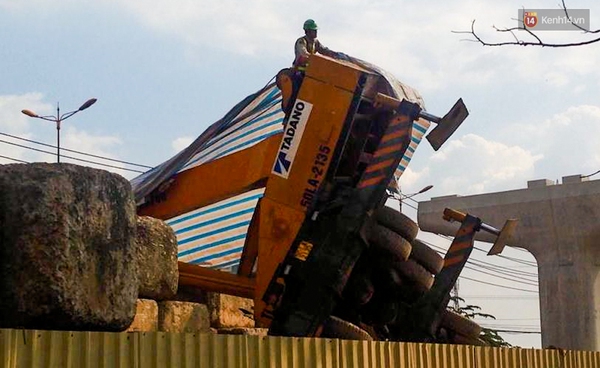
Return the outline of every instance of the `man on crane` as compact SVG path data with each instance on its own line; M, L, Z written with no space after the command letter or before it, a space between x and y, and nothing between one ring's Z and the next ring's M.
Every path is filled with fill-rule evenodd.
M303 28L305 32L305 35L297 39L295 43L295 59L293 63L294 69L303 72L307 67L310 54L319 53L330 57L337 58L340 54L329 49L320 43L320 42L317 38L317 33L318 27L316 23L313 19L309 19L304 22Z
M316 23L313 19L309 19L304 22L303 27L305 35L297 39L295 43L295 57L292 68L287 68L280 71L276 77L276 84L283 93L282 100L282 108L286 114L289 114L291 106L290 102L295 96L299 88L308 64L309 58L311 54L319 53L333 58L349 60L348 56L342 53L333 51L322 45L317 38L317 33L318 27Z

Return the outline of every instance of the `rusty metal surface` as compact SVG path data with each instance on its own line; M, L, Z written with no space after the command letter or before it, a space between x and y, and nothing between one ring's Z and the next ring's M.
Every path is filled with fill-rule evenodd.
M600 368L600 352L594 352L507 348L488 348L454 345L379 342L310 338L291 338L232 335L158 333L113 333L17 330L0 329L0 368L58 367L65 368L104 367L109 368L152 367L274 367L289 368L312 367L339 368L372 367L425 368L555 368Z
M192 286L201 290L218 292L250 299L254 298L255 290L255 280L248 277L208 268L193 264L178 261L179 281L179 285L186 286Z

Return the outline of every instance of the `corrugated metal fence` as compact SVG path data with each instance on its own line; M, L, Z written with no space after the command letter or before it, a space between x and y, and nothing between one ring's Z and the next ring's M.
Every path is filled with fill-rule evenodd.
M232 335L156 333L116 333L44 331L0 329L0 367L14 368L43 367L77 368L82 367L216 367L280 367L284 368L317 367L344 367L455 368L600 368L600 352L593 352L506 348L486 348L454 345L348 341L331 339L267 337Z

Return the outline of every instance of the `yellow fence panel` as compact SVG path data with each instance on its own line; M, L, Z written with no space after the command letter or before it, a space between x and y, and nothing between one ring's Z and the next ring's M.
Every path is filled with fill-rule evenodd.
M139 333L72 332L0 329L0 368L161 368L166 367L197 368L201 367L214 368L226 367L243 368L302 368L306 367L347 368L393 367L398 368L600 368L600 352L568 351L557 349L488 348L456 345L354 341L314 338L262 337L241 335L185 334L156 332L150 333Z

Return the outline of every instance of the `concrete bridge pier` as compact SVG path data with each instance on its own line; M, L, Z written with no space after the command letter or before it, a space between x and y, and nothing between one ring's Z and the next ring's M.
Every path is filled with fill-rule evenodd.
M433 198L429 201L418 203L418 222L421 230L446 235L454 235L460 224L447 222L442 219L443 208L449 207L479 217L485 222L500 229L508 218L519 218L515 235L509 245L526 249L532 253L538 264L542 343L543 348L552 345L565 349L588 350L600 351L600 318L598 311L600 300L600 180L593 181L583 180L580 175L563 177L563 184L555 185L549 180L529 181L526 189L462 197L452 196ZM493 242L494 237L480 230L477 235L476 240Z

